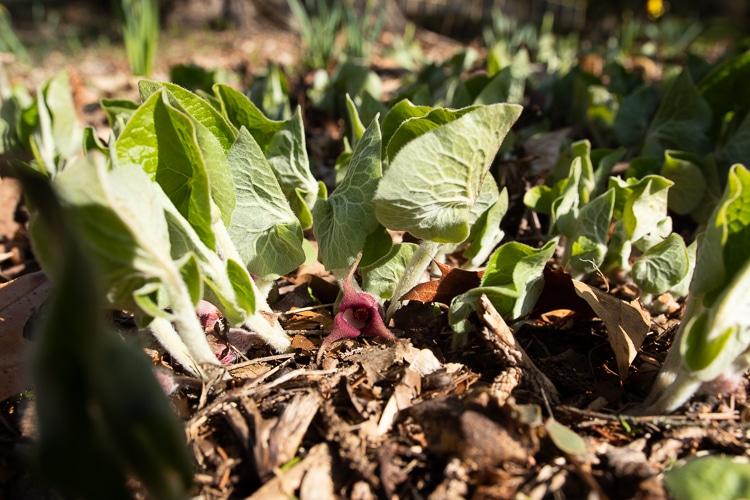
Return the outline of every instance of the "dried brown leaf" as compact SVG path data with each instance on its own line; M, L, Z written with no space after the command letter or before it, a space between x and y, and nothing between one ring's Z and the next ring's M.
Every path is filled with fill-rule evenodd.
M640 307L637 301L626 302L581 282L573 280L576 294L587 302L597 316L602 319L608 333L608 338L616 358L620 378L622 382L627 378L629 367L635 357L649 330L650 323L647 319L647 314Z
M572 278L570 274L560 269L556 270L544 268L544 287L534 307L532 314L534 316L540 316L551 311L564 310L572 311L573 315L572 319L576 321L585 321L591 319L596 315L588 302L579 296L575 291Z
M29 319L41 306L51 291L51 284L43 272L38 272L23 276L0 286L0 400L4 400L24 390L29 386L28 369L31 353L31 343L24 335L24 329Z
M404 295L400 300L413 300L426 303L435 302L446 304L450 304L454 297L479 286L482 274L482 272L464 270L436 262L441 272L441 278L417 285Z

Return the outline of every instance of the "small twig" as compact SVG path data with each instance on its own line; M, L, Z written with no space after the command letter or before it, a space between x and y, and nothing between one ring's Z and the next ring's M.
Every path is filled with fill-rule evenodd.
M669 416L663 415L639 416L620 414L609 414L566 406L558 406L557 410L578 415L583 417L611 422L625 422L636 425L649 424L664 427L682 427L690 425L694 425L698 422L733 421L741 419L740 415L736 412L708 413Z
M281 354L251 359L247 361L240 363L234 364L227 368L231 372L245 367L253 364L264 363L269 361L286 360L294 357L294 353L284 353L286 354Z
M297 313L332 307L335 305L332 303L330 304L322 304L301 308L297 308L284 312L280 312L276 314L283 315L292 315Z
M585 262L589 263L593 266L596 273L602 280L606 287L606 292L609 293L610 291L610 286L608 278L604 275L600 268L596 263L596 262L590 259L581 259L581 262Z

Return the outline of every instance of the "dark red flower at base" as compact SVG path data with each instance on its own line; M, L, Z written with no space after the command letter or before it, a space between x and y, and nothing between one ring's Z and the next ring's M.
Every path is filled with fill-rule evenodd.
M361 256L353 264L343 282L343 296L339 305L339 312L335 315L333 328L330 333L323 341L317 354L317 362L320 363L323 355L333 342L342 339L355 338L361 335L382 337L387 340L395 340L395 336L386 326L383 320L383 310L378 300L373 296L364 292L358 292L355 288L353 282L353 275Z

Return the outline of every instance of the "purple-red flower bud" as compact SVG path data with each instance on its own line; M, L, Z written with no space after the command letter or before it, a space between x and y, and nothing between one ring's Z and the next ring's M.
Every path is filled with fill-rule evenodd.
M334 319L333 329L323 341L317 354L317 362L320 363L322 356L334 341L347 338L355 338L360 335L381 337L387 340L394 340L395 336L386 326L383 320L383 312L381 304L375 297L367 293L357 291L353 283L353 276L361 256L353 264L343 282L343 296L339 305L339 311Z
M211 330L213 329L216 322L220 320L220 314L218 309L213 304L201 299L196 307L196 314L200 322L204 329Z

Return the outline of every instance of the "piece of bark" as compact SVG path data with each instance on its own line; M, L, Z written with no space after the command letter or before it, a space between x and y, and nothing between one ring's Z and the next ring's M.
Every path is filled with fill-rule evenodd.
M520 383L519 369L527 376L529 382L535 390L546 393L547 397L551 403L556 405L560 403L559 393L554 385L545 374L538 369L516 340L511 329L496 310L486 295L482 295L479 300L479 309L480 317L486 326L482 328L481 334L491 347L495 356L507 368L506 372L500 374L493 383L494 395L502 405L518 383Z

